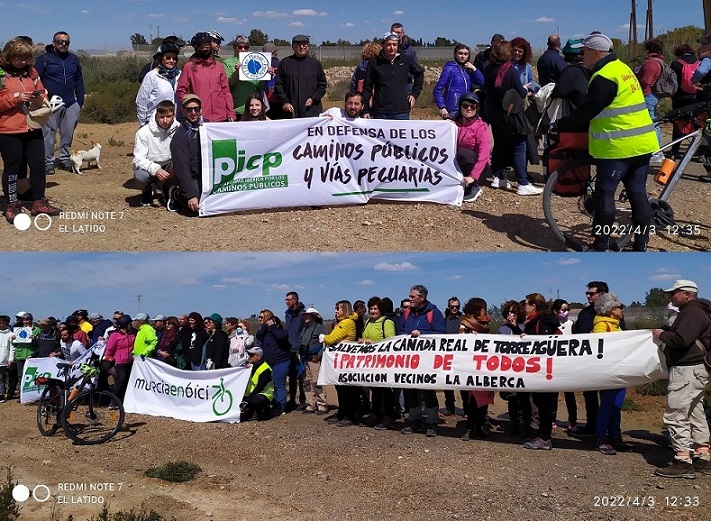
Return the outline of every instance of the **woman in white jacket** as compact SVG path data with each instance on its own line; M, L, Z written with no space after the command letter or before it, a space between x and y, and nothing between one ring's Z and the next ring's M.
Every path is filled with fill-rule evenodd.
M171 156L170 145L176 130L180 125L175 119L175 107L172 101L164 100L159 103L155 112L155 116L144 126L139 129L135 136L133 158L133 165L135 184L142 191L141 206L153 206L153 185L162 185L165 193L169 180L174 177ZM167 193L163 194L167 202Z
M158 104L165 99L175 102L175 91L181 70L177 67L179 50L177 45L169 43L160 45L153 59L158 61L158 66L147 73L142 82L136 98L136 106L139 125L143 126L149 123L152 119Z

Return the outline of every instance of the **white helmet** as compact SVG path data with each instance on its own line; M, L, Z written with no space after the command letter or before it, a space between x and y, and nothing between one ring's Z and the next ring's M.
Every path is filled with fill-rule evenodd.
M50 107L53 113L57 111L61 108L65 106L65 104L60 96L56 95L53 95L49 101Z

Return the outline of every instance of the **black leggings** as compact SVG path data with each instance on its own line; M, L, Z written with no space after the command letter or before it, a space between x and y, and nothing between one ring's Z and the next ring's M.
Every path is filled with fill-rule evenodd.
M2 186L6 202L11 203L17 202L17 180L25 163L30 169L30 183L33 199L38 200L45 197L46 177L44 166L44 143L41 129L15 134L0 134L0 154L4 165L2 177Z

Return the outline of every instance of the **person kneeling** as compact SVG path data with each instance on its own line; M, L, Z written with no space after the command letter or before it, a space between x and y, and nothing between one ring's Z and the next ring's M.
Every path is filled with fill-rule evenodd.
M169 100L163 100L157 105L154 118L138 130L135 136L133 163L135 185L142 191L141 206L153 206L153 185L162 185L167 203L167 185L174 179L170 146L176 130L180 125L175 118L175 104Z
M271 418L271 411L274 398L274 387L272 379L272 368L263 360L263 351L260 347L255 346L245 351L249 357L249 363L251 366L251 373L243 401L240 405L241 415L241 421L247 421L251 419L256 415L257 419L262 421Z

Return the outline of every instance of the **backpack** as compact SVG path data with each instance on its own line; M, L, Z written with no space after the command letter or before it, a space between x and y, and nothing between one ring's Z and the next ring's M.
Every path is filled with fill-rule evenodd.
M434 308L429 310L426 314L427 322L431 325L433 322ZM410 309L409 307L403 311L403 322L405 322L408 318L410 314Z
M694 73L700 64L699 60L694 63L688 63L684 60L678 59L677 61L681 64L682 68L681 73L681 80L678 87L684 92L690 94L696 94L697 90L692 83L691 79Z
M652 87L652 93L660 97L671 97L677 92L678 86L678 82L676 74L663 60L656 58L652 58L659 62L661 66L661 72L659 77Z

